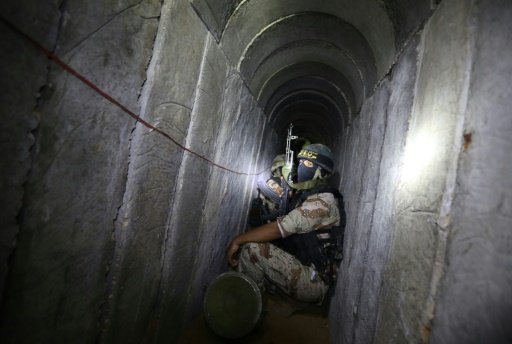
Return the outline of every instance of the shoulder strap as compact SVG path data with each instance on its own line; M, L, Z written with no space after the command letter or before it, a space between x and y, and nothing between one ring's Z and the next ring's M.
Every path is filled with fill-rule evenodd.
M313 188L306 190L302 190L298 192L294 198L293 203L294 207L293 208L299 207L309 196L320 193L332 193L335 197L339 198L340 196L342 199L341 195L338 190L327 185L320 185Z

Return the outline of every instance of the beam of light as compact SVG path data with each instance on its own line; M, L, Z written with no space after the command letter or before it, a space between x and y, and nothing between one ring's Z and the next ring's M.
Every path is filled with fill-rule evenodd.
M431 132L420 131L412 135L408 138L402 159L401 170L401 184L415 184L424 177L427 177L429 172L433 168L432 163L436 156L438 150L437 145L436 135Z

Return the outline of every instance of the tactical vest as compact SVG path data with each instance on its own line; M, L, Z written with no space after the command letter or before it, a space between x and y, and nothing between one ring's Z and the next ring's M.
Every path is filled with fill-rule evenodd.
M314 265L315 269L323 280L328 284L333 283L336 279L338 267L343 257L343 248L344 230L346 222L346 217L344 209L343 197L336 189L323 185L304 191L295 196L292 203L292 209L299 207L309 196L320 193L332 193L338 201L338 206L340 217L340 225L327 229L321 229L302 234L293 235L280 239L276 243L277 246L298 258L303 265L309 266Z

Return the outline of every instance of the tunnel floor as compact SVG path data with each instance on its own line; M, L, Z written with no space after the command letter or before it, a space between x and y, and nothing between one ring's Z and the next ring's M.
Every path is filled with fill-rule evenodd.
M295 302L291 300L265 293L264 298L263 316L259 325L249 334L242 338L234 340L229 340L219 337L209 329L204 319L203 315L198 316L185 331L177 344L219 344L224 343L243 344L274 344L283 343L308 344L312 343L325 344L330 343L327 313L326 307L321 307L314 305L308 305Z

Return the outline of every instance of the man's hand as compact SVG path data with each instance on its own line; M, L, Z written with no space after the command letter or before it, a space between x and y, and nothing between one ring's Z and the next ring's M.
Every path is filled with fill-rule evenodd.
M232 267L236 267L238 265L238 261L235 257L240 248L240 246L246 243L252 242L259 243L268 242L276 239L281 237L278 226L276 221L266 224L239 235L234 238L229 245L226 252L227 259L229 263Z
M238 264L238 260L235 259L237 253L240 247L240 246L237 242L237 238L234 238L228 247L227 252L227 259L229 263L232 267L236 267Z

